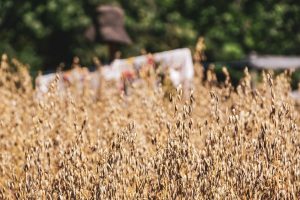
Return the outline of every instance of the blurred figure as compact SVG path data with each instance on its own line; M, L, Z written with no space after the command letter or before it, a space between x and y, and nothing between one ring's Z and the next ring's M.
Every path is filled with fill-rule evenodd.
M96 17L95 24L87 29L85 33L85 37L92 42L103 42L109 45L109 57L110 61L114 60L118 53L118 45L128 45L132 43L132 42L126 31L124 27L124 11L120 7L105 5L97 7L96 12Z

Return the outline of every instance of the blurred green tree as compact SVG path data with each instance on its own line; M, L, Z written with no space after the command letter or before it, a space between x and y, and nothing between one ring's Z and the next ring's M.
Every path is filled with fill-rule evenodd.
M72 56L77 55L84 59L85 64L90 64L92 56L97 55L104 59L106 58L105 45L97 43L93 44L87 42L83 36L84 30L92 23L96 6L100 4L113 4L121 6L124 10L126 15L126 27L134 43L132 46L122 48L123 56L138 55L143 48L151 52L183 47L193 47L199 35L205 36L207 47L206 55L210 61L217 60L225 61L241 59L252 51L264 54L300 54L300 6L298 2L289 0L283 1L269 0L265 1L251 0L222 0L218 1L212 0L129 0L46 0L42 1L38 0L19 1L15 0L0 0L0 53L5 52L18 57L24 62L28 63L36 69L44 69L50 67L56 67L60 61L70 61Z

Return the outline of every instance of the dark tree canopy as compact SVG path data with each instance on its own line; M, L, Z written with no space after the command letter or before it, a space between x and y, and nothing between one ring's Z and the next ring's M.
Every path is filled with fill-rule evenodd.
M219 1L207 0L147 0L143 1L137 0L118 0L114 1L86 0L30 0L26 1L10 0L0 0L0 53L6 52L17 57L22 61L28 63L35 69L55 68L61 61L70 62L72 56L77 55L81 57L86 64L90 64L92 56L96 55L103 59L107 58L106 45L99 43L88 43L83 36L84 31L93 21L96 6L102 4L113 4L121 6L126 14L126 28L133 41L133 45L122 47L123 56L129 56L138 55L143 48L150 52L182 47L193 47L197 40L198 36L205 36L207 47L206 54L209 60L220 60L224 61L242 59L252 51L264 54L300 54L300 4L296 1L282 1L268 0L264 1L252 0L223 0Z

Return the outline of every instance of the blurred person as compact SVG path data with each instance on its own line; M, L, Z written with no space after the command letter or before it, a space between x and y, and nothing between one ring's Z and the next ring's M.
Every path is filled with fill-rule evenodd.
M118 45L128 45L132 43L132 41L128 35L125 29L124 24L124 11L120 7L107 5L101 5L96 8L96 16L94 21L94 25L90 26L85 32L85 36L89 41L93 42L97 41L102 42L108 44L109 50L109 60L110 62L116 58L121 56L118 50Z

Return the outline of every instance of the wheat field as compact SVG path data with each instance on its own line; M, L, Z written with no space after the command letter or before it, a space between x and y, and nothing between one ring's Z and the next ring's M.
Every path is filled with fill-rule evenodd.
M290 98L290 73L286 72L276 76L271 72L262 72L262 82L253 87L251 83L251 77L247 69L238 87L232 87L227 70L223 69L226 79L223 83L218 82L212 69L207 71L206 80L202 80L202 71L197 71L193 89L185 99L180 86L173 94L166 97L166 92L163 87L154 90L147 85L132 85L130 96L119 95L110 82L104 84L100 100L92 99L92 92L86 88L79 94L70 88L63 96L58 96L54 80L49 91L43 100L37 100L30 76L26 66L14 59L9 63L10 68L2 66L0 72L0 199L300 199L300 165L299 104Z

